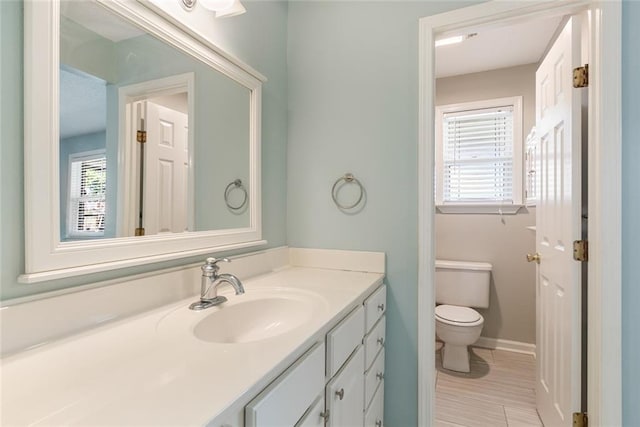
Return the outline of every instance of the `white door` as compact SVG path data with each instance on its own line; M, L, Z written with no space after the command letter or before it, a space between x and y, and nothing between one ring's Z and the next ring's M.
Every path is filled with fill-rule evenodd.
M548 427L572 425L572 413L580 411L581 383L581 264L573 259L573 241L581 238L581 151L580 104L582 89L572 88L572 70L580 63L580 23L578 17L572 17L541 64L536 74L536 127L540 140L540 193L537 208L537 223L536 244L540 259L537 290L537 368L536 388L537 408L544 425Z
M146 110L146 119L147 141L145 145L145 161L143 215L143 225L146 235L170 232L182 232L187 231L188 220L187 215L188 173L188 115L148 101L143 101L143 110Z

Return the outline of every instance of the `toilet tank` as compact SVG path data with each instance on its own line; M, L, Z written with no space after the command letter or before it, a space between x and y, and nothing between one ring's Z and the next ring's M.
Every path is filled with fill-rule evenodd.
M436 290L436 303L479 308L488 308L489 306L491 264L483 262L475 262L440 260L436 260L435 284Z

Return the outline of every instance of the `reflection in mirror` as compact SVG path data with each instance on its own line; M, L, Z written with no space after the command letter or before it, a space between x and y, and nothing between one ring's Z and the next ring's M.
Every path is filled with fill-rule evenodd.
M243 228L250 226L250 199L237 209L250 192L250 90L218 71L149 34L93 2L72 2L61 3L60 26L60 127L59 153L60 189L60 241L65 241ZM229 192L229 183L243 182L244 192L235 186Z

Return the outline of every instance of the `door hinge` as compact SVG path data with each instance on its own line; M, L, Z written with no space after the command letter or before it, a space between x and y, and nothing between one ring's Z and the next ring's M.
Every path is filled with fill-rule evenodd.
M588 417L587 413L581 412L575 412L577 413L573 413L573 427L588 427Z
M588 240L577 240L573 242L573 256L574 260L584 262L588 261Z
M588 64L586 64L582 67L578 67L573 70L573 88L583 88L588 86L589 75L588 70Z
M142 143L146 143L147 139L147 132L142 130L138 130L137 132L137 136L136 138L137 142Z
M144 236L145 234L145 228L136 228L135 231L135 236Z

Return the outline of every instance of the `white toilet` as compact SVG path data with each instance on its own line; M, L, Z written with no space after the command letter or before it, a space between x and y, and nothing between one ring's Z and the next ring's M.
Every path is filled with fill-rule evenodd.
M442 351L442 366L446 369L461 372L470 372L468 346L477 341L481 334L484 319L478 312L470 307L483 308L489 308L490 277L492 266L488 263L440 260L436 260L436 272L435 276L436 298L435 318L436 322L436 334L444 344Z

